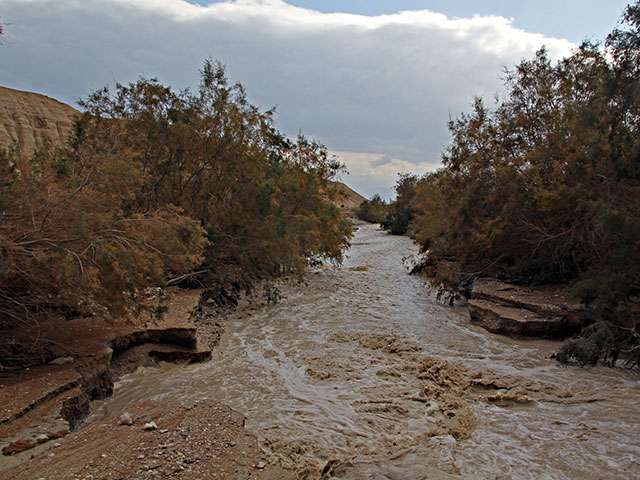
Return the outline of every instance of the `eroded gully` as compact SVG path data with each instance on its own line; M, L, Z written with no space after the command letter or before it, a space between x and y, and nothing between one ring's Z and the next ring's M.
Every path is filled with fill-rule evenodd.
M417 250L409 239L387 235L372 226L365 226L357 232L342 268L311 271L304 284L284 287L284 297L276 306L246 303L230 316L223 339L212 362L196 366L139 371L117 383L115 396L104 404L103 413L120 412L133 402L144 400L172 400L189 404L203 400L220 401L247 415L247 428L257 434L271 459L303 475L343 478L407 479L446 478L627 479L640 477L640 377L637 372L604 368L564 368L548 358L558 345L551 342L510 340L471 326L466 309L445 306L437 302L420 278L408 276L401 259Z

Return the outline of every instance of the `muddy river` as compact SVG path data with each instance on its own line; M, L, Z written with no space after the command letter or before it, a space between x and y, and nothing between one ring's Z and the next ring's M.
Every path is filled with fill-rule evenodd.
M270 458L303 475L356 479L509 478L562 479L640 479L640 374L620 369L596 368L564 368L548 357L559 345L551 342L509 340L470 325L466 309L439 304L420 278L408 276L401 259L417 250L408 238L389 236L370 225L358 230L342 267L311 271L304 284L283 287L284 298L275 306L247 302L231 315L220 347L210 363L188 367L138 371L117 383L115 396L102 407L105 413L122 411L130 403L142 400L176 400L188 404L206 399L222 402L247 415L247 428L257 434Z

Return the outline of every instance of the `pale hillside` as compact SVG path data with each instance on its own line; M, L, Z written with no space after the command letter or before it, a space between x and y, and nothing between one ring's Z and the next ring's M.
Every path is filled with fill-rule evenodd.
M6 148L12 145L19 145L21 150L28 155L36 148L44 144L55 144L64 141L72 131L73 117L80 112L70 106L43 95L0 87L0 148Z
M334 186L337 188L339 194L337 199L334 203L347 215L354 215L355 211L366 198L361 195L343 183L341 182L335 182Z

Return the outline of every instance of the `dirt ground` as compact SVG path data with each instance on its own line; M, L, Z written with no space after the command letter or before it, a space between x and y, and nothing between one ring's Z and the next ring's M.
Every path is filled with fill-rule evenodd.
M118 415L92 424L76 432L51 442L36 452L28 451L22 453L24 462L16 468L0 474L0 480L18 479L74 479L95 480L184 478L189 479L259 479L294 478L281 469L268 465L255 436L244 429L244 416L223 405L208 403L195 404L189 407L166 403L146 403L132 406L127 410L133 421L133 425L122 425ZM145 425L153 423L157 428L145 431Z
M92 399L108 396L112 379L157 361L154 354L165 360L172 357L183 364L185 356L215 348L224 330L224 309L210 301L199 304L200 291L174 292L167 313L161 322L149 317L107 328L105 322L94 319L65 323L66 333L53 327L46 334L57 345L65 344L54 356L66 355L73 360L61 365L45 365L6 369L0 373L0 447L7 449L0 457L0 479L73 479L96 480L172 478L199 479L281 479L294 478L292 474L269 464L258 445L256 436L244 429L244 416L223 405L205 403L188 406L164 403L147 403L130 406L127 411L133 420L133 425L121 425L120 414L71 431L76 426L63 417L66 410L75 408L77 412L67 413L67 418L86 414ZM193 327L197 328L197 345L184 347ZM115 348L113 338L124 348L112 354L107 345ZM148 337L153 343L137 344L136 336ZM173 337L177 344L162 344L163 337ZM155 422L155 429L145 430L144 425ZM97 377L103 383L98 387L92 383Z

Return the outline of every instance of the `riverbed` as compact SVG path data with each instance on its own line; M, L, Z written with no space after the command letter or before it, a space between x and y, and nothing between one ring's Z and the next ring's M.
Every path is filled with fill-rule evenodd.
M416 247L408 238L388 235L370 224L358 229L342 266L311 270L304 283L281 286L283 297L275 306L258 300L243 302L227 321L226 331L212 361L203 365L141 370L117 382L115 395L97 409L103 416L124 410L128 404L146 400L173 401L188 404L211 400L223 403L247 416L246 427L255 433L269 458L302 477L394 479L458 478L615 479L640 478L640 376L637 371L599 367L563 367L549 357L560 344L546 341L518 341L491 334L470 324L467 309L439 303L421 278L408 275L401 259L416 252Z

